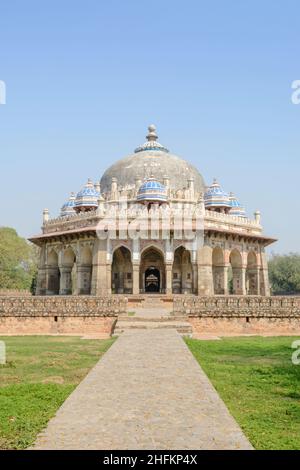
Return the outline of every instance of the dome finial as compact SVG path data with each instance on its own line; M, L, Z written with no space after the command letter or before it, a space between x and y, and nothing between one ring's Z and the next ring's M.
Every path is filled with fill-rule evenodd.
M158 137L156 133L156 126L152 124L148 126L148 130L149 132L147 136L146 137L148 141L156 141Z
M162 145L157 141L158 137L156 133L156 126L152 124L148 126L148 135L146 136L147 142L140 146L135 149L135 153L147 151L165 152L167 153L170 151Z

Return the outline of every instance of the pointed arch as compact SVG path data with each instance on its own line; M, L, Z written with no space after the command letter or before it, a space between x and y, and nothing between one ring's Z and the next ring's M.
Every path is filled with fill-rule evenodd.
M191 255L190 251L185 248L184 245L179 245L176 249L174 253L174 258L172 270L172 292L176 294L189 293L193 293L193 270L191 260Z
M60 272L58 264L58 254L52 247L47 254L46 278L46 295L58 295L60 287Z
M226 287L225 286L226 279L225 266L225 257L224 250L218 246L213 248L212 255L212 266L213 276L214 294L219 295L224 295Z
M92 267L92 248L88 245L84 245L80 247L79 257L80 261L77 265L77 280L76 278L77 286L77 291L78 295L91 295L91 289Z
M154 245L149 245L143 249L141 253L140 274L140 292L148 292L165 293L166 283L166 277L164 255L163 251L158 247Z
M242 277L243 275L242 268L243 264L241 252L236 248L231 251L229 258L230 266L229 289L229 293L236 295L243 294L243 281Z
M113 252L112 263L112 276L111 280L112 286L112 292L121 294L122 293L132 294L133 286L133 272L131 252L129 248L123 245L119 245L121 246L115 248Z
M71 246L69 246L63 250L61 258L60 275L60 295L68 295L77 294L77 275L76 260L76 256L75 252Z
M258 295L259 293L259 285L260 281L259 276L259 271L258 267L257 254L252 250L248 253L247 257L246 280L246 291L248 295Z

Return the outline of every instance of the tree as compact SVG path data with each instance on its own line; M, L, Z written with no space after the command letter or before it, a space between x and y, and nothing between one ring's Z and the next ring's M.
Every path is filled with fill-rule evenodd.
M13 228L5 227L0 227L0 289L24 289L28 290L31 288L33 279L35 277L37 269L37 250L35 246L28 242L23 238L18 236L17 232Z
M286 255L279 255L273 254L269 262L269 275L271 284L272 294L295 294L300 293L300 254L295 253L291 253Z

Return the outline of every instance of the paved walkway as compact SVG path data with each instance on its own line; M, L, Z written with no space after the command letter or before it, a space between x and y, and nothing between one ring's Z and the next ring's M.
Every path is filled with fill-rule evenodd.
M129 331L122 334L61 407L44 432L38 437L35 449L159 449L251 449L251 446L219 397L178 333L173 330L141 330L133 333Z
M135 317L147 319L151 318L154 319L158 319L168 317L171 315L172 308L166 309L168 308L158 307L154 307L138 308L134 308L131 310L135 312L134 318Z

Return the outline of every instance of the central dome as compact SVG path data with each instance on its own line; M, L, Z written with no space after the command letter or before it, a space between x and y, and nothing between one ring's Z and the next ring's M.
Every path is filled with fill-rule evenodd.
M152 124L148 129L147 142L137 148L134 154L128 156L120 160L106 170L101 180L101 192L106 193L111 192L111 184L112 178L117 178L118 186L122 188L127 188L134 187L137 180L143 181L152 176L158 181L162 182L166 176L169 178L169 186L171 190L181 190L188 187L188 179L193 179L194 183L195 193L205 192L205 184L202 176L195 167L180 157L173 154L166 148L157 141L156 128Z

